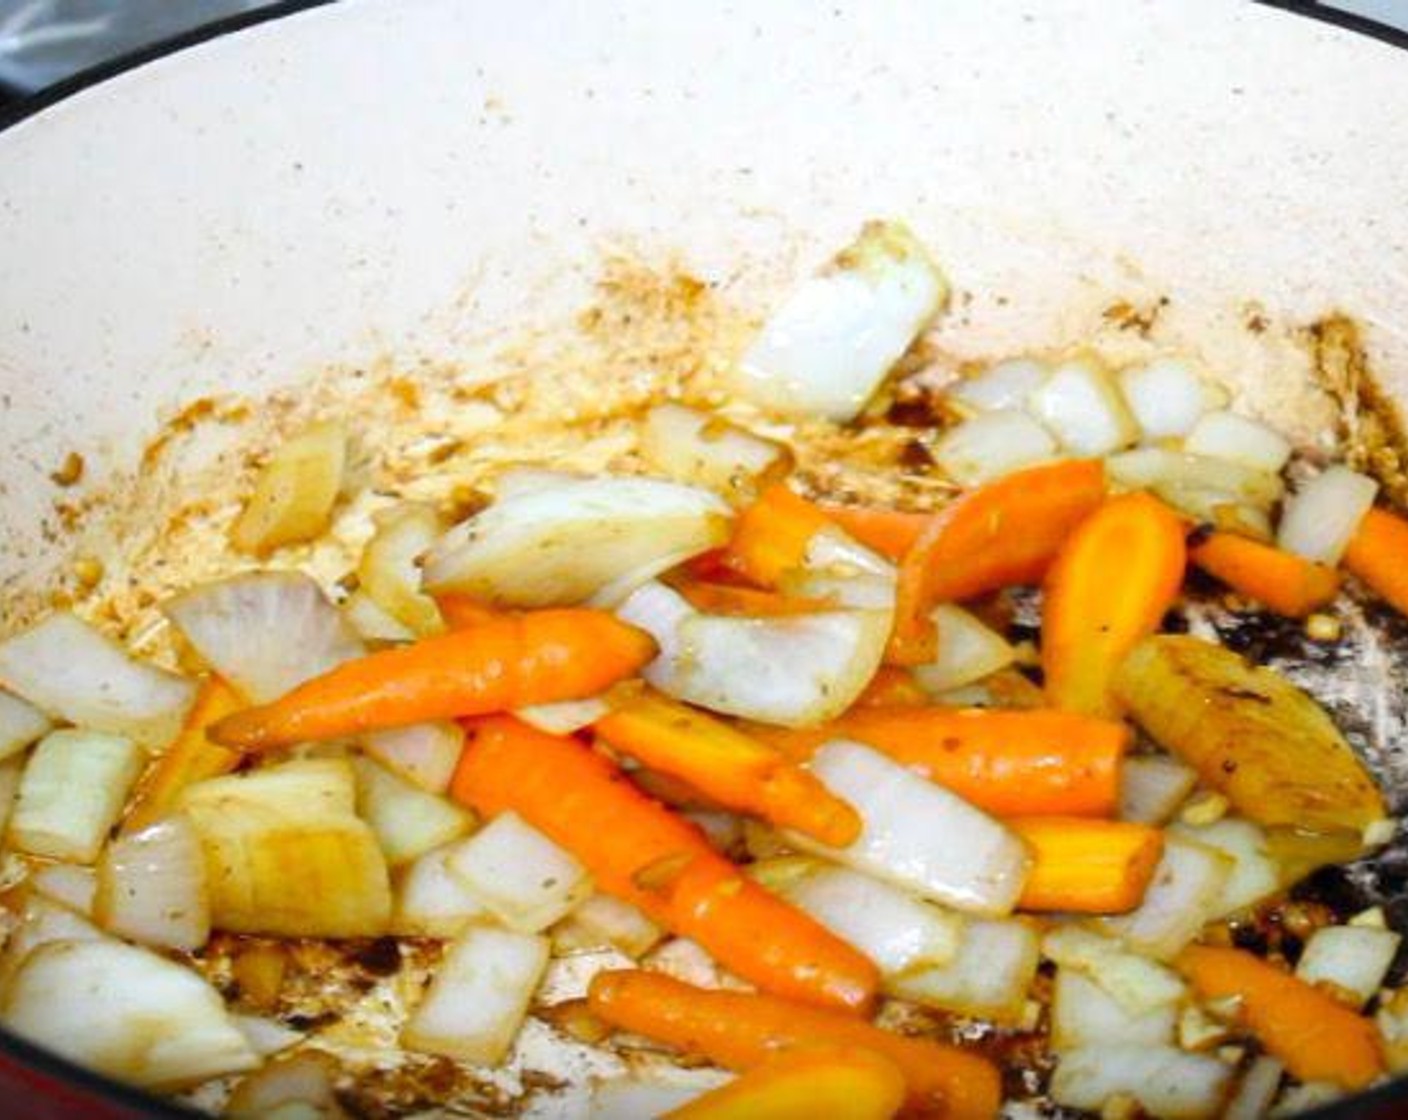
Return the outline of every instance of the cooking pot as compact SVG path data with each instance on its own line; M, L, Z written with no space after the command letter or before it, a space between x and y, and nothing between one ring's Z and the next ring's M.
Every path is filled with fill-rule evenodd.
M678 260L739 304L761 306L873 215L904 217L944 262L960 294L937 339L952 361L1080 341L1125 306L1160 345L1193 352L1304 442L1326 444L1335 416L1302 394L1311 369L1296 329L1337 308L1362 322L1370 365L1391 400L1408 396L1407 37L1347 16L1333 27L1317 5L1137 0L993 0L651 4L641 0L506 5L488 0L351 0L277 5L85 77L21 108L0 137L0 504L0 599L20 594L68 555L72 523L102 516L101 494L132 470L160 420L186 401L234 390L251 398L333 370L452 361L474 370L507 329L564 322L581 303L607 251ZM7 1114L43 1117L165 1115L172 1109L4 1036L0 1083ZM1408 1116L1408 1081L1338 1104L1326 1116ZM82 451L87 469L77 490L60 491L50 475L71 450ZM539 1114L570 1114L571 1094Z

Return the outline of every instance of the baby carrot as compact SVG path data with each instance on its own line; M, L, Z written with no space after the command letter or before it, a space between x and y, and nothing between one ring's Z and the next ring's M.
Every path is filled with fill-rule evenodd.
M470 737L450 786L450 796L487 816L511 809L579 858L601 890L638 906L660 924L701 944L720 964L762 988L787 997L855 1012L868 1012L874 1001L879 978L874 963L811 919L749 879L710 847L700 830L636 790L610 762L577 740L541 733L509 716L466 721Z
M1117 805L1121 764L1131 734L1122 723L1047 709L1023 710L894 707L852 710L838 720L818 728L793 731L753 727L752 733L798 760L807 758L819 745L833 738L850 738L869 745L948 788L984 810L1002 817L1043 815L1111 816Z
M1163 847L1163 833L1157 828L1128 822L1066 817L1026 817L1005 822L1027 843L1034 860L1017 906L1021 910L1114 914L1131 910L1140 903L1159 862Z
M829 519L860 543L897 562L911 549L936 515L928 513L906 512L874 507L861 507L824 502L818 504Z
M478 625L502 617L505 613L487 605L474 597L460 593L447 593L436 597L436 602L446 625L449 629L456 630Z
M654 770L678 777L719 805L758 816L780 826L794 828L830 846L846 847L859 836L861 819L847 803L832 795L820 781L769 747L716 718L660 696L643 693L626 700L593 726L612 746Z
M649 1037L731 1069L749 1070L784 1052L817 1045L855 1046L880 1054L899 1068L907 1084L906 1101L908 1114L956 1120L992 1120L1001 1105L1001 1086L996 1068L984 1058L935 1041L898 1035L835 1011L804 1006L766 995L702 989L661 974L641 971L612 971L596 975L588 993L592 1011L613 1026Z
M770 617L818 612L834 608L834 604L826 600L791 596L776 592L720 583L697 581L679 581L674 588L697 609L705 613L738 616Z
M1408 520L1382 509L1372 509L1365 515L1351 539L1343 559L1345 567L1400 613L1408 616L1408 552Z
M1109 500L1070 536L1052 565L1045 584L1042 630L1042 657L1047 697L1054 707L1095 716L1116 716L1119 709L1109 686L1117 666L1140 639L1155 632L1180 591L1186 564L1185 532L1179 517L1160 501L1142 492L1126 494Z
M929 614L935 605L1041 579L1057 552L1076 526L1097 509L1105 493L1104 465L1097 460L1073 460L1021 470L963 495L935 516L902 559L897 586L896 621L888 659L897 664L923 664L934 659L939 639Z
M1189 558L1196 566L1220 580L1236 591L1287 617L1300 618L1330 603L1338 593L1339 575L1335 568L1309 561L1295 554L1249 538L1226 532L1214 532L1200 541L1190 543Z
M832 1120L890 1120L902 1106L905 1096L905 1078L892 1061L872 1051L853 1047L818 1047L786 1051L766 1060L733 1080L665 1114L662 1120L814 1120L822 1115Z
M1239 1016L1273 1056L1283 1062L1291 1074L1303 1081L1330 1081L1348 1090L1362 1089L1386 1071L1382 1043L1374 1023L1344 1006L1332 996L1243 950L1195 945L1185 949L1173 963L1192 983L1197 995L1205 1001L1237 999Z
M727 563L754 582L765 587L773 587L784 573L802 567L813 536L832 523L817 506L798 495L784 484L778 483L765 489L739 517L727 549Z
M567 608L498 616L480 624L347 662L301 685L277 701L229 715L211 728L211 738L223 745L254 750L420 722L500 711L529 705L591 696L639 669L656 654L651 637L601 611Z

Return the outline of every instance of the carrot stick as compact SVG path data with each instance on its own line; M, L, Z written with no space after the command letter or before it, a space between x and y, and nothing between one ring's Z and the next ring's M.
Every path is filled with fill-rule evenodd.
M851 506L821 501L819 507L833 523L839 526L860 543L897 562L911 549L934 518L935 514L897 511L883 508Z
M662 1120L814 1120L822 1115L832 1120L890 1120L904 1103L906 1084L902 1073L892 1061L873 1051L850 1046L796 1049L768 1058L739 1077L663 1115Z
M1099 817L1112 815L1117 803L1121 763L1131 735L1121 723L1046 709L1024 711L930 707L854 709L830 725L802 730L751 728L752 733L800 762L830 738L851 738L867 744L964 797L978 807L1001 817L1054 815Z
M498 616L481 624L347 662L303 684L275 702L227 716L210 730L218 743L251 751L305 740L330 738L429 720L480 714L535 704L588 697L636 671L654 656L655 646L649 636L601 611L569 608Z
M1365 515L1351 539L1343 559L1345 567L1400 613L1408 616L1408 562L1408 520L1382 509L1372 509Z
M759 816L777 825L794 828L834 848L849 846L859 835L862 820L848 804L831 794L820 781L769 747L716 718L660 696L641 694L623 703L595 724L595 730L614 747L657 771L677 776L722 806Z
M809 545L817 532L829 526L831 522L817 506L798 495L781 482L765 489L739 517L727 549L727 561L734 569L761 586L773 587L782 575L803 565Z
M854 703L852 708L897 707L927 706L931 699L909 671L895 666L882 665Z
M1163 833L1157 828L1128 822L1066 817L1026 817L1006 822L1028 844L1034 860L1017 907L1023 910L1111 914L1129 911L1140 903L1162 855Z
M1189 558L1196 566L1220 580L1237 592L1261 603L1278 613L1293 618L1303 617L1331 602L1338 592L1339 576L1335 568L1309 561L1297 555L1234 533L1213 532L1199 543L1190 543Z
M821 1044L859 1047L878 1053L899 1067L907 1086L906 1104L909 1113L955 1120L986 1120L996 1116L1002 1100L998 1070L983 1057L931 1040L898 1035L834 1011L803 1006L770 996L699 988L661 974L638 971L614 971L597 974L590 985L589 998L592 1011L613 1026L652 1038L730 1069L751 1070L781 1052Z
M471 735L450 786L451 797L488 816L511 809L575 855L589 871L599 889L638 906L660 924L699 943L724 967L774 994L857 1012L872 1007L879 979L874 963L811 919L742 875L734 865L714 851L698 829L637 791L608 760L576 740L542 733L510 717L500 716L465 722Z
M934 606L1010 586L1039 582L1069 533L1098 508L1105 491L1104 465L1098 460L1074 460L1021 470L964 495L936 515L902 560L897 587L896 621L888 658L898 664L924 664L936 657L938 639L930 614Z
M212 675L204 679L179 735L142 775L122 826L122 832L135 832L153 823L172 809L180 793L190 784L231 772L241 760L240 752L214 743L206 736L210 725L245 706L245 701L220 677Z
M1155 632L1180 591L1186 564L1185 532L1179 517L1160 501L1143 493L1130 493L1109 500L1071 535L1054 562L1046 579L1042 631L1042 655L1047 699L1056 708L1098 716L1117 716L1119 710L1109 685L1119 664L1140 639Z
M776 592L718 583L686 580L675 583L675 589L697 609L706 613L723 615L768 617L812 613L835 608L835 604L827 600L789 596Z
M1361 1090L1386 1071L1382 1043L1374 1024L1315 987L1243 950L1195 945L1184 950L1174 963L1192 984L1199 997L1206 1001L1234 998L1239 1001L1239 1017L1273 1056L1283 1062L1292 1075L1304 1081L1331 1081L1348 1090Z
M506 613L496 609L471 596L460 593L448 593L436 597L435 600L448 629L457 630L485 623L502 617Z

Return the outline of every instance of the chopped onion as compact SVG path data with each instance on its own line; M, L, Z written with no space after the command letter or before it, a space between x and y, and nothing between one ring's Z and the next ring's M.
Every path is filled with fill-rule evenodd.
M409 642L416 638L416 633L400 622L382 607L363 590L356 590L343 603L341 609L345 621L358 638L367 643L392 643Z
M278 698L296 686L364 652L362 644L314 580L301 572L252 572L197 586L169 600L162 609L206 663L251 701L263 704Z
M390 931L396 935L450 938L457 936L472 922L490 920L492 915L459 878L450 871L447 860L468 842L460 841L424 854L401 871L395 893L395 903Z
M300 1032L287 1027L277 1020L260 1016L233 1014L232 1021L256 1055L265 1058L298 1044L306 1037Z
M1098 1112L1115 1096L1131 1097L1151 1116L1161 1120L1209 1120L1221 1112L1232 1074L1231 1068L1214 1058L1186 1053L1172 1046L1147 1045L1134 1042L1108 1042L1063 1053L1051 1080L1049 1093L1053 1101L1065 1107Z
M832 572L799 569L782 577L780 587L785 593L799 597L813 599L843 607L893 612L896 599L896 581L894 575L862 574L837 575Z
M1284 883L1283 872L1271 854L1265 832L1251 821L1225 817L1214 822L1196 827L1183 823L1173 825L1170 832L1193 842L1221 852L1231 860L1231 871L1224 883L1220 897L1209 912L1209 918L1221 918L1243 910L1278 890Z
M1089 362L1076 360L1059 364L1030 395L1026 407L1058 441L1065 451L1078 456L1102 456L1133 444L1139 437L1139 428L1113 379L1107 371Z
M343 758L309 758L197 783L182 792L180 803L191 819L204 847L214 928L240 933L337 938L381 935L386 932L391 902L387 866L372 829L355 815L355 783L351 765Z
M158 947L193 950L205 944L210 932L209 896L205 879L206 869L199 839L187 817L177 814L114 840L104 852L98 867L94 919L105 929L127 939Z
M562 933L564 940L582 948L613 947L630 957L639 958L656 946L664 935L664 931L634 905L608 895L597 893L590 896L575 908L554 932L555 937Z
M109 831L117 821L128 794L140 774L145 761L142 751L131 740L115 735L75 730L58 730L45 737L35 749L22 775L17 801L9 826L9 841L22 852L70 862L93 863Z
M1132 1012L1095 982L1075 969L1061 968L1056 974L1050 1008L1050 1044L1054 1050L1061 1051L1104 1045L1125 1043L1154 1046L1173 1043L1178 1016L1177 1004L1161 1004L1140 1012Z
M413 860L429 851L467 834L473 828L474 818L467 810L402 778L367 758L355 758L352 763L357 776L357 813L371 826L388 864L393 867Z
M1330 985L1333 992L1361 1007L1378 991L1392 964L1402 939L1400 934L1389 929L1345 925L1321 927L1312 934L1296 967L1296 976L1309 983Z
M196 692L192 682L129 657L124 648L69 612L59 612L34 627L0 643L0 682L50 715L96 731L129 736L150 747L162 747L175 737Z
M1189 494L1209 493L1226 496L1226 500L1264 508L1278 500L1283 492L1283 483L1277 475L1227 460L1156 447L1143 447L1111 456L1105 462L1112 481L1127 489L1150 489L1174 504Z
M53 727L52 722L44 712L19 697L0 689L0 760L7 759L23 750L35 742Z
M1205 414L1189 433L1183 448L1190 453L1230 460L1261 471L1277 473L1284 468L1292 453L1292 446L1286 438L1266 425L1227 410L1222 410Z
M1380 999L1378 1009L1374 1017L1376 1025L1383 1040L1385 1055L1389 1070L1396 1074L1408 1071L1408 988L1401 987Z
M59 903L89 919L93 916L94 898L97 887L97 873L93 867L62 863L55 863L36 868L30 875L29 883L35 890L49 899Z
M500 815L448 857L448 868L486 908L513 930L528 933L541 931L560 919L591 893L591 885L584 868L573 856L510 811Z
M946 964L931 967L892 978L887 983L887 990L900 998L964 1015L986 1018L1001 1022L1019 1022L1023 1017L1029 992L1039 964L1038 936L1031 926L1018 919L995 920L965 918L956 956Z
M342 1114L334 1093L333 1075L335 1066L333 1057L321 1051L307 1050L272 1061L239 1082L232 1092L223 1115L231 1120L333 1120Z
M1118 816L1122 820L1153 825L1164 824L1173 817L1195 787L1198 778L1195 771L1174 759L1158 756L1132 756L1124 759L1121 767Z
M530 1001L549 960L549 943L541 936L484 927L471 927L450 947L422 1001L400 1035L402 1046L409 1050L446 1056L476 1065L495 1066L506 1057L525 1018Z
M25 761L23 757L11 757L0 763L0 837L4 836L16 802Z
M378 513L376 517L377 530L364 548L357 571L360 588L395 619L418 637L442 633L446 627L435 600L422 591L419 558L431 548L445 527L435 509L419 503L404 503Z
M493 489L495 499L500 502L539 492L557 490L589 480L589 476L572 472L536 466L515 466L502 471L494 478Z
M1160 358L1146 364L1121 370L1119 383L1124 397L1146 440L1185 436L1192 430L1200 417L1209 410L1222 407L1228 399L1225 390L1201 377L1186 361L1176 358Z
M1223 1120L1261 1120L1268 1112L1278 1092L1286 1068L1276 1059L1264 1055L1254 1060L1243 1075L1223 1114Z
M745 499L762 487L781 478L791 469L792 453L785 445L756 435L708 413L674 403L666 403L653 408L647 413L641 432L641 452L650 463L674 479L699 485L737 499Z
M1013 358L996 363L974 377L961 379L946 388L946 397L957 404L960 410L970 414L1001 409L1020 409L1024 407L1029 396L1046 378L1049 366L1034 358Z
M641 583L659 573L649 568L664 561L672 564L724 543L729 533L730 507L709 491L662 480L642 478L597 478L502 499L454 528L437 542L425 559L424 584L428 590L464 592L501 606L534 607L582 603L612 584L621 597L631 589L618 586L622 576L637 572Z
M54 902L38 891L28 893L18 916L18 920L5 942L3 955L0 959L0 999L7 988L10 980L33 951L39 947L54 942L69 942L85 940L104 940L106 935L85 917L67 906Z
M112 940L54 941L32 951L6 991L0 1018L14 1032L84 1066L117 1079L150 1088L172 1089L256 1067L259 1060L231 1019L218 992L193 971L147 951Z
M431 721L364 734L360 741L366 753L399 776L432 793L443 793L448 786L463 749L465 731L460 725L451 721Z
M1372 506L1378 490L1378 483L1367 476L1337 465L1330 467L1304 485L1285 502L1278 534L1278 543L1282 548L1314 561L1333 565L1339 562L1362 519Z
M1162 858L1140 906L1126 914L1099 920L1106 929L1135 949L1161 959L1171 959L1188 944L1217 910L1234 867L1233 861L1221 851L1188 840L1175 834L1167 834Z
M810 762L811 771L836 795L851 803L863 821L861 836L846 849L834 849L797 834L788 834L796 845L891 882L931 900L981 915L1004 915L1013 908L1026 878L1029 859L1024 845L1009 829L957 796L861 743L835 740L819 748Z
M939 635L938 654L932 663L913 667L913 675L923 689L934 695L971 684L1013 663L1016 653L1005 639L963 608L950 604L941 604L931 613Z
M1274 536L1268 505L1252 504L1227 491L1188 485L1175 481L1155 486L1155 493L1177 509L1194 519L1218 529L1269 542Z
M669 1115L698 1097L726 1083L732 1076L716 1070L650 1070L648 1075L633 1073L628 1076L598 1080L594 1084L585 1120L655 1120Z
M826 572L842 577L871 576L887 580L893 583L896 578L896 569L890 561L858 542L838 526L824 526L812 535L808 542L803 561L804 567L815 572Z
M568 735L589 726L610 712L610 705L603 697L597 696L576 700L539 704L517 709L513 714L522 721L549 734Z
M277 448L260 472L252 494L231 529L231 544L240 551L262 555L284 545L312 540L327 530L335 503L342 488L348 448L347 430L338 422L317 423Z
M804 413L843 422L857 415L888 372L948 301L948 282L919 241L904 225L892 222L868 222L859 237L818 274L799 285L769 319L740 359L737 377L744 395L760 404L787 413Z
M968 419L944 432L933 448L934 461L954 481L966 487L978 486L1019 469L1051 460L1057 456L1057 444L1052 434L1027 413L1016 409L997 409Z
M1077 972L1100 987L1132 1015L1141 1016L1163 1007L1176 1007L1186 997L1186 987L1177 974L1165 966L1128 950L1116 941L1075 925L1063 925L1050 930L1043 939L1041 949L1043 955L1065 970Z

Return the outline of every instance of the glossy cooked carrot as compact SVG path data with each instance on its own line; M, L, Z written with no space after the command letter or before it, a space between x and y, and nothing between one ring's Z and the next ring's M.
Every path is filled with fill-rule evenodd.
M936 516L903 558L897 583L896 620L888 657L894 664L924 664L935 658L939 639L930 615L934 606L1011 586L1039 582L1069 534L1101 505L1105 489L1104 466L1099 460L1072 460L1018 471L963 495Z
M1349 1091L1364 1088L1386 1071L1381 1039L1374 1023L1343 1005L1332 996L1243 950L1195 945L1184 950L1173 964L1187 977L1199 997L1205 1001L1237 999L1239 1018L1258 1038L1272 1056L1283 1062L1291 1074L1303 1081L1330 1081Z
M230 715L211 728L211 737L226 746L255 750L432 720L454 718L590 696L635 673L655 655L656 645L648 635L600 610L564 609L501 615L482 623L347 662L303 684L276 701Z
M773 587L785 573L803 566L808 549L815 534L831 525L825 514L814 504L798 495L784 484L778 483L765 489L738 518L727 551L726 562L737 571L762 587Z
M1343 558L1344 566L1401 614L1408 615L1408 520L1382 509L1374 508L1365 515L1352 537Z
M906 1113L953 1120L991 1120L1001 1105L1001 1086L997 1069L984 1058L938 1042L895 1034L841 1013L805 1006L771 996L699 988L660 974L641 971L614 971L597 974L588 990L592 1012L615 1027L640 1034L733 1070L753 1069L782 1052L817 1045L853 1046L877 1052L898 1067L906 1082Z
M936 515L929 513L907 512L875 507L860 507L820 501L819 507L832 522L844 530L858 542L892 560L900 561L916 543Z
M206 735L211 724L245 707L246 703L233 688L217 676L211 675L204 680L179 735L143 774L132 797L122 825L122 832L139 831L164 816L173 808L180 793L191 784L231 772L241 760L241 753L213 742Z
M1155 632L1180 591L1186 566L1185 532L1180 518L1159 500L1138 491L1113 498L1080 525L1062 547L1046 578L1043 606L1041 649L1047 699L1055 708L1095 716L1118 717L1119 709L1110 685L1119 663L1141 639Z
M1226 532L1213 532L1202 540L1190 543L1189 558L1197 567L1220 580L1238 593L1252 599L1287 617L1300 618L1330 603L1339 591L1339 575L1335 568L1307 560L1295 554L1249 538Z
M932 699L908 670L895 666L882 665L861 694L853 704L852 708L899 707L927 706Z
M796 1000L866 1013L874 1003L879 979L874 963L811 919L742 875L735 866L712 849L700 831L636 789L614 765L581 742L540 732L508 716L465 721L470 736L450 786L451 797L487 816L511 809L574 855L587 868L599 889L636 905L661 925L698 942L723 966L764 989Z
M593 727L615 749L629 755L654 770L678 777L719 805L758 816L781 827L794 828L828 845L844 848L856 840L863 824L852 806L831 794L818 779L773 749L720 720L685 705L654 694L641 693L623 701Z
M434 597L447 628L457 630L491 621L504 616L506 612L494 608L471 596L460 593L448 593Z
M1020 910L1112 914L1128 912L1141 902L1163 852L1163 832L1157 828L1129 822L1070 817L1027 817L1007 820L1008 826L1029 846L1033 863L1018 903Z
M798 760L807 759L818 746L832 738L849 738L865 743L948 788L984 810L1003 817L1051 815L1100 817L1112 815L1117 805L1122 760L1130 739L1129 729L1121 723L1046 709L1022 710L912 707L857 709L822 727L800 730L749 728L755 735Z
M675 582L675 589L697 609L705 613L734 616L772 617L811 613L835 609L835 604L826 600L785 595L777 592L727 584L689 580Z
M731 1081L663 1115L662 1120L816 1120L824 1115L829 1120L890 1120L904 1103L906 1082L895 1063L872 1050L832 1046L785 1051L766 1060Z

